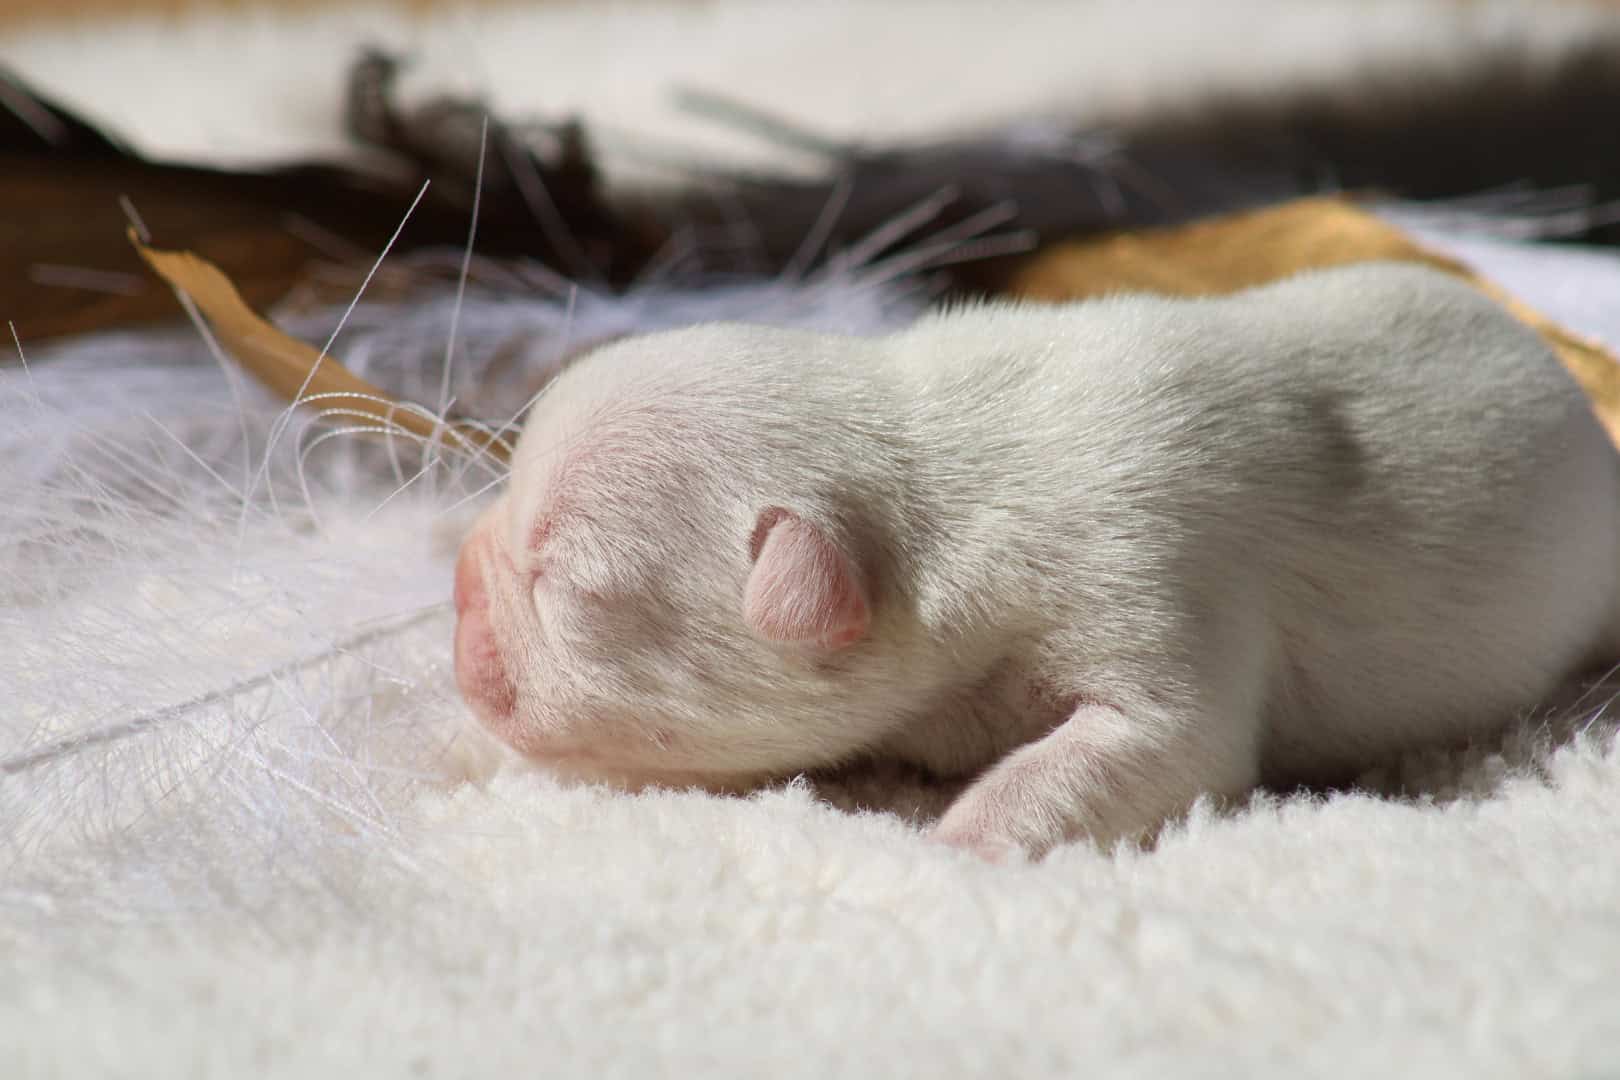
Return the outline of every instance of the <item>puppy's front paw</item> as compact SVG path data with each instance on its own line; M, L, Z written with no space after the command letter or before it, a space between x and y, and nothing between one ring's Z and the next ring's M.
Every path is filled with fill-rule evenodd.
M997 865L1026 862L1033 853L1010 831L997 826L992 815L983 813L968 800L957 800L927 835L936 844L948 844Z
M942 819L928 835L931 841L948 845L968 852L990 863L999 865L1026 862L1030 854L1013 838L988 829L969 825L957 825Z

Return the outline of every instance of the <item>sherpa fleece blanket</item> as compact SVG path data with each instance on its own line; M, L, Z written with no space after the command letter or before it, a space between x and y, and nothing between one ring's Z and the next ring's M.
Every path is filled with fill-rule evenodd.
M460 528L501 476L499 466L319 424L246 379L207 333L185 325L14 345L0 392L0 1076L336 1075L1232 1075L1610 1076L1620 1065L1620 755L1602 691L1478 745L1387 762L1352 792L1263 796L1226 813L1201 807L1148 850L1069 846L1033 866L992 867L922 842L918 826L943 798L923 780L879 773L809 778L746 798L565 788L503 755L471 729L450 678L448 580ZM650 128L654 90L699 75L849 133L894 137L1050 105L1055 95L1199 93L1228 80L1291 79L1378 53L1455 58L1487 24L1548 36L1580 33L1588 13L1470 5L1466 22L1448 5L1234 3L1221 27L1104 4L1063 7L1026 1L993 8L720 5L470 10L420 17L348 12L33 27L0 40L6 61L153 151L193 160L348 152L319 84L363 38L392 38L520 106L541 79L610 126ZM710 317L748 317L871 333L916 317L924 296L853 266L811 278L551 296L482 288L282 312L281 324L405 399L513 417L529 383L581 341ZM1620 261L1612 253L1507 241L1472 222L1408 208L1385 211L1410 236L1597 349L1620 349ZM684 152L732 153L693 135Z

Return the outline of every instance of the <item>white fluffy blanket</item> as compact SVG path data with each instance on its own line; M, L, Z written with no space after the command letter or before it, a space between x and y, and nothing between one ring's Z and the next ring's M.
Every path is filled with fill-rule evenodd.
M907 816L939 795L900 777L855 777L739 798L566 789L501 759L469 731L450 676L447 595L458 526L493 472L308 429L217 363L194 331L75 341L0 374L0 1076L1233 1075L1605 1076L1620 1072L1620 753L1595 701L1571 724L1528 723L1499 744L1394 763L1371 783L1406 796L1267 797L1230 816L1199 812L1148 852L1072 846L1033 866L993 868L923 842ZM816 292L582 299L574 309L475 295L463 315L451 391L470 398L478 366L512 333L553 332L529 359L545 365L565 323L574 337L725 312L873 329L908 317L906 304L833 283ZM1620 347L1620 260L1609 254L1544 250L1440 232L1430 236L1550 315ZM451 312L449 299L411 312L360 309L335 349L393 387L436 402ZM606 50L600 22L551 9L531 14L536 66ZM654 57L683 15L663 10L614 48ZM255 23L248 41L320 41L338 70L331 32ZM710 17L752 25L753 59L801 22L774 29L724 3ZM454 57L511 47L463 24ZM42 35L15 47L43 70L63 39ZM105 56L186 48L125 35ZM1002 5L996 10L1050 20L1049 5ZM699 70L712 85L728 70L710 53ZM1408 47L1444 40L1445 23L1427 38L1406 26ZM1379 28L1413 18L1383 7ZM298 328L320 338L331 317Z

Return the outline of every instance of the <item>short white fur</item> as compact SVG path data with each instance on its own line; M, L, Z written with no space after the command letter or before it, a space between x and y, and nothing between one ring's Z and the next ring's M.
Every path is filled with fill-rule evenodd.
M863 339L726 324L650 335L607 346L564 373L531 413L508 491L475 526L463 558L488 586L487 635L513 690L509 711L468 696L497 732L539 760L598 779L732 787L869 755L976 779L935 828L936 837L998 858L1084 836L1103 843L1146 834L1203 795L1236 796L1257 785L1344 779L1415 743L1456 739L1508 721L1585 669L1620 654L1620 481L1615 454L1582 393L1540 338L1462 282L1420 267L1375 266L1318 272L1221 300L1121 297L1061 307L977 306L942 313L886 338ZM740 614L756 521L781 507L810 523L848 557L873 613L867 634L846 649L785 645L752 634Z

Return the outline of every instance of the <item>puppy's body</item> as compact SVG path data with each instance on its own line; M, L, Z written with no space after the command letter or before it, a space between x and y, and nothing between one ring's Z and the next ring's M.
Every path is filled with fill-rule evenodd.
M1076 834L1105 841L1151 828L1204 793L1235 796L1256 784L1337 778L1405 746L1504 722L1583 667L1620 653L1620 483L1616 457L1580 391L1539 338L1465 285L1432 271L1388 265L1323 272L1216 301L1126 297L1056 308L988 306L939 314L887 339L859 340L738 326L703 327L616 343L566 372L530 417L509 490L473 531L458 570L458 675L476 711L519 749L580 773L627 781L738 785L873 753L976 779L935 829L941 838L992 854L1016 847L1035 853Z

